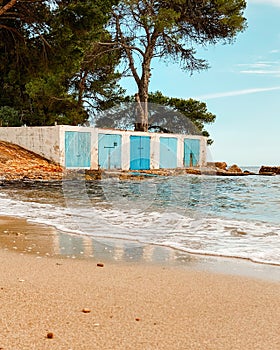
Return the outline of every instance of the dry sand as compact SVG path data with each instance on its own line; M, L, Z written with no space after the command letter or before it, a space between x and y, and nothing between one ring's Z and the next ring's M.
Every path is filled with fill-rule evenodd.
M116 263L103 261L104 267L98 267L95 259L70 259L6 250L1 247L0 252L0 349L7 350L73 349L78 350L105 349L153 349L238 350L280 350L280 283L237 276L233 276L165 265L158 266L140 263ZM10 224L8 219L1 224ZM22 225L22 231L27 231L26 227Z

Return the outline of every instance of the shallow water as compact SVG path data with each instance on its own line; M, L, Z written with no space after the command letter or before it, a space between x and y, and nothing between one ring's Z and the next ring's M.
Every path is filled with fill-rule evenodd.
M63 231L92 237L123 238L137 242L157 244L182 250L187 252L220 256L245 258L253 261L280 265L280 176L262 176L226 177L185 175L176 177L153 177L138 181L122 181L112 178L99 181L87 182L82 179L73 181L66 180L61 183L25 183L2 186L0 196L0 215L24 217L34 222L46 223L54 226Z

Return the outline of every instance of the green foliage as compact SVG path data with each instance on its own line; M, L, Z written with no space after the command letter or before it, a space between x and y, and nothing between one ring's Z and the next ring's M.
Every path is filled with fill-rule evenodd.
M192 99L183 99L166 97L161 92L157 91L157 92L149 94L148 103L148 109L149 123L148 127L149 131L180 134L186 134L201 135L209 137L209 133L204 128L206 124L212 124L215 120L216 116L208 111L206 103ZM134 96L128 96L122 100L122 101L103 113L98 114L95 120L95 124L97 127L122 129L129 130L133 130L134 126L137 121L138 115L137 103L134 102ZM208 138L208 144L210 144L214 141Z
M52 0L52 6L49 6L50 2L36 2L26 0L24 4L18 1L14 6L12 12L6 12L0 19L0 106L9 106L17 110L21 116L22 122L28 125L51 125L58 123L77 125L87 121L92 110L101 108L124 91L116 84L120 76L113 71L120 60L117 52L105 52L96 44L100 39L108 34L103 28L108 18L107 14L116 0L92 1ZM11 13L20 15L13 17Z
M205 102L197 101L199 100L190 99L172 98L164 96L161 92L157 91L157 92L149 94L149 103L159 104L168 108L172 109L171 118L166 118L165 115L158 114L155 119L154 115L154 123L159 126L163 127L168 130L169 129L176 133L188 133L191 124L193 125L192 129L196 129L202 135L208 137L210 136L208 132L204 129L205 124L210 124L214 122L216 118L216 116L207 110L207 106ZM208 144L212 144L214 140L208 139Z
M122 99L124 91L118 84L121 75L115 72L121 59L125 59L138 87L137 99L142 118L133 121L141 130L158 121L156 117L161 114L154 110L149 110L142 103L160 104L173 113L173 127L172 118L162 119L163 127L171 131L176 127L181 132L190 132L191 125L182 126L173 111L179 111L188 118L200 133L208 134L203 128L205 123L213 123L213 115L207 111L206 105L199 101L168 98L157 93L148 95L151 75L151 63L153 58L157 57L168 61L173 60L185 70L192 72L209 68L205 59L196 58L195 46L213 44L219 42L232 43L238 33L246 29L246 19L242 16L246 6L245 0L195 0L122 0L58 0L42 1L26 0L13 2L13 7L1 12L7 1L0 3L0 107L8 107L16 111L20 117L20 122L29 125L51 125L58 123L77 125L85 123L95 111L104 110L113 106ZM10 113L11 120L3 123L17 123L15 117ZM146 120L149 112L150 123ZM132 119L127 116L127 121Z
M13 108L8 106L3 106L1 107L0 108L0 126L6 127L9 126L14 127L21 126L22 124L22 123L19 116L19 112Z

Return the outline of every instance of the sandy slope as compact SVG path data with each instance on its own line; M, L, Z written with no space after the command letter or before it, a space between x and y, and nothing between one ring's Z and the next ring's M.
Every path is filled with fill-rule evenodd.
M60 179L62 175L62 167L59 166L34 153L27 150L17 145L2 141L0 141L0 176L2 180L32 179Z

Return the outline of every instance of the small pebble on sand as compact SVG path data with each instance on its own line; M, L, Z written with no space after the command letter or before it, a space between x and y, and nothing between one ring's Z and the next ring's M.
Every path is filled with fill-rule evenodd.
M89 313L92 311L88 308L83 308L82 312L85 313Z

